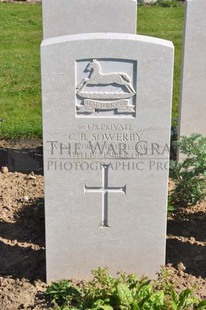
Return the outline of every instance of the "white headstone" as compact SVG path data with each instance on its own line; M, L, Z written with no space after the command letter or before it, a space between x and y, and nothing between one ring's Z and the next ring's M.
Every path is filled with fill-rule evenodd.
M91 276L90 270L108 265L110 272L124 271L153 276L165 262L168 168L169 154L168 150L170 131L173 55L173 46L171 42L147 37L125 34L104 34L98 33L67 36L45 40L42 44L42 81L44 136L46 231L47 281L69 278L85 279Z
M206 51L206 20L205 16L206 8L206 0L191 0L186 2L185 26L184 43L182 78L182 88L180 112L180 121L179 125L180 129L180 136L189 135L193 133L198 133L206 136L206 59L205 55Z
M84 33L105 32L132 33L136 34L137 4L137 0L59 0L43 0L43 31L44 39L65 35Z

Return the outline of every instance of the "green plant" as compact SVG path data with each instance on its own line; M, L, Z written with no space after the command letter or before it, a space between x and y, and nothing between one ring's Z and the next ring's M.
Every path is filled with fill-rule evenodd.
M170 289L171 295L171 303L172 309L176 310L187 309L188 309L189 306L194 305L197 301L198 303L198 298L197 300L195 296L194 298L191 293L193 292L190 289L186 289L179 294L172 288Z
M76 287L75 287L71 281L66 280L62 280L58 282L53 282L48 288L45 294L48 296L52 304L56 306L58 309L58 305L60 305L66 310L67 304L73 303L75 306L75 304L80 301L78 300L81 296L80 290Z
M186 158L179 162L171 161L170 168L170 177L174 180L175 184L175 188L170 197L170 202L176 205L184 206L193 205L201 201L205 198L206 194L206 138L198 134L194 134L189 137L182 137L179 142L175 142L177 148L178 147L181 154L183 154Z
M131 309L151 309L152 306L154 310L159 308L159 306L163 304L163 292L153 292L152 286L150 285L150 281L146 278L139 279L134 275L119 274L118 278L114 278L107 273L107 268L103 269L99 268L99 269L93 272L94 277L92 281L88 283L88 287L87 291L85 295L85 309L106 310L114 309L116 310L120 309L124 310Z
M158 280L152 281L147 278L138 279L136 275L127 275L121 272L116 279L110 275L109 275L106 268L99 268L93 272L93 279L83 285L74 284L70 281L65 280L53 283L48 288L46 293L49 297L55 309L68 310L185 310L192 305L194 309L206 309L206 301L200 301L194 294L193 290L186 289L179 293L176 292L169 280L167 273L163 271Z
M174 205L173 204L171 196L168 197L168 202L167 211L168 213L172 213L175 209Z

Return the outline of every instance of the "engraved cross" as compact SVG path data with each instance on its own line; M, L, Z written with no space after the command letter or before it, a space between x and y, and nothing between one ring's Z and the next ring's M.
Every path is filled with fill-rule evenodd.
M101 193L102 195L102 214L101 227L109 227L108 222L108 194L111 193L122 193L126 194L126 185L123 187L109 187L108 184L108 176L109 164L103 164L102 167L102 185L98 187L88 187L86 184L84 187L84 193Z

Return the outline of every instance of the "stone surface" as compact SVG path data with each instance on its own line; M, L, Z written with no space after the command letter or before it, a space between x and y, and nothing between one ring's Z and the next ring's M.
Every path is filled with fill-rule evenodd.
M185 27L183 60L182 79L182 90L180 112L180 136L186 135L190 135L193 133L198 133L206 135L206 124L205 120L206 114L206 60L205 56L206 44L206 21L205 17L206 5L206 0L191 0L186 2Z
M106 32L129 33L136 33L137 5L136 0L84 0L63 0L59 1L55 0L43 0L43 32L44 38L58 37L58 36L82 33Z
M44 40L41 47L44 136L46 230L47 276L48 281L66 278L86 279L90 277L90 271L100 266L108 266L110 272L114 273L120 270L153 276L165 262L168 168L171 107L173 58L173 46L171 42L147 37L125 34L102 34L98 33L67 36Z

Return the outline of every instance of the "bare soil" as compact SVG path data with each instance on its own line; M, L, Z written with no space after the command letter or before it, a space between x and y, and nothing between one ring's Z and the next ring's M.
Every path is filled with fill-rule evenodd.
M0 309L5 310L28 309L51 309L45 298L44 293L47 286L45 282L45 242L44 219L44 198L43 187L44 181L43 176L39 175L7 172L7 169L3 169L0 173ZM168 217L167 258L167 268L171 274L171 279L178 290L180 290L197 285L197 293L202 299L206 298L206 207L206 200L204 202L192 207L178 209Z

